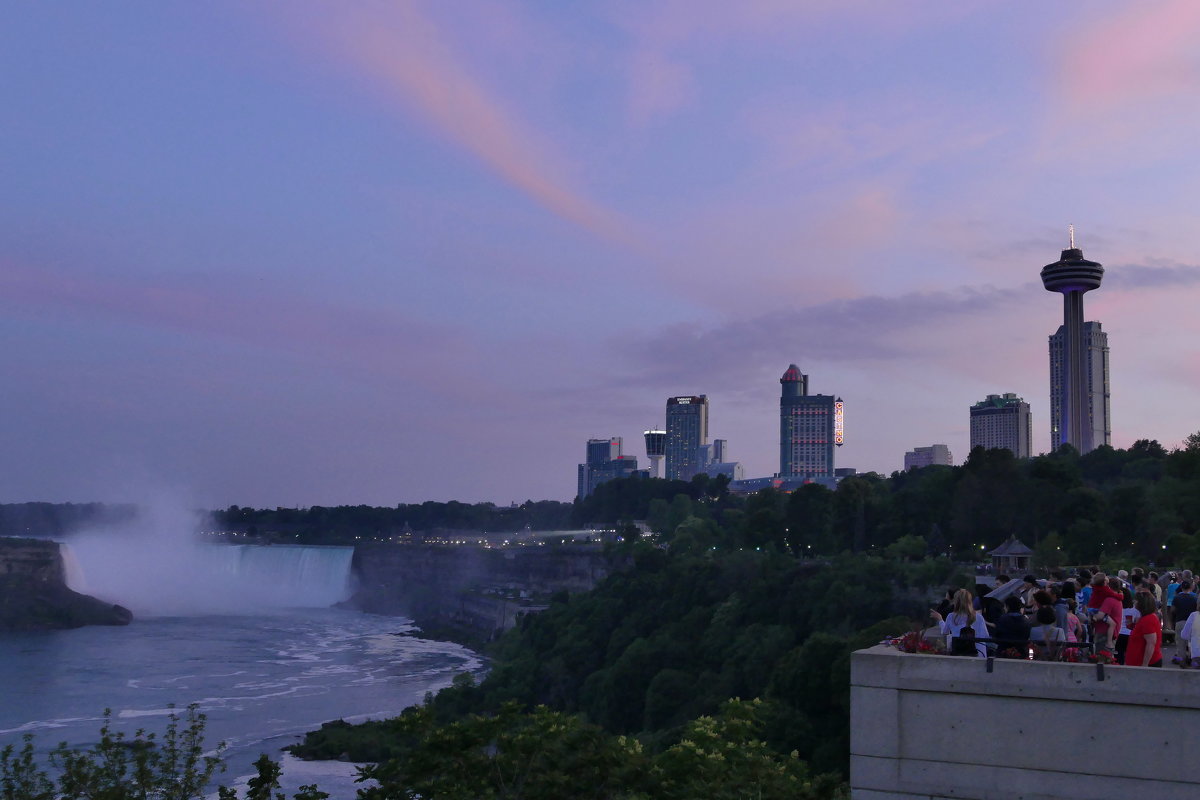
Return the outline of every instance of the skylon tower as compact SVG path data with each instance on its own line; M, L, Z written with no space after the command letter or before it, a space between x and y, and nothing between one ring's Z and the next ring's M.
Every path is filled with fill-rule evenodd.
M1045 290L1063 293L1064 302L1063 345L1063 369L1061 387L1061 442L1070 444L1082 454L1089 452L1102 442L1096 442L1088 401L1090 385L1084 334L1083 293L1100 287L1104 271L1101 264L1083 258L1082 250L1075 246L1073 225L1070 229L1070 247L1062 251L1060 260L1044 266L1040 273Z

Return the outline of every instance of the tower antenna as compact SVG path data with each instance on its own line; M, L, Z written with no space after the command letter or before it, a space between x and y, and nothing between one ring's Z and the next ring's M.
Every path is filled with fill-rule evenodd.
M1075 235L1073 223L1069 225L1070 248L1075 250Z

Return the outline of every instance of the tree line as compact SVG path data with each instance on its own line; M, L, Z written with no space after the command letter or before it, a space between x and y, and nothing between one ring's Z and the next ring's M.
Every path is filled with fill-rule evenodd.
M233 505L223 510L194 512L201 523L219 530L246 533L253 536L287 535L290 541L316 544L352 541L356 537L390 538L408 533L422 533L442 530L508 533L528 528L537 531L560 530L570 526L573 507L570 503L528 500L518 505L498 506L493 503L427 502L386 507L359 505L324 507L258 509ZM65 536L84 529L115 527L132 521L138 516L138 506L131 504L26 502L0 505L0 535L44 538Z
M115 525L131 521L137 514L136 506L128 504L24 502L25 503L0 504L0 535L42 538L61 536L84 528Z
M572 509L571 504L554 501L527 501L519 505L499 506L490 502L471 504L456 501L442 502L429 501L418 504L400 504L394 507L354 506L261 509L233 506L213 513L213 525L221 530L245 532L254 535L273 533L287 534L295 540L317 544L349 540L356 536L388 538L409 533L419 533L443 530L505 533L519 531L527 527L533 530L560 530L568 526Z
M699 476L690 483L625 479L600 485L592 496L575 504L574 522L617 524L624 520L647 519L654 530L674 532L684 520L691 518L686 532L707 541L721 534L740 547L771 547L800 556L828 556L842 552L900 552L911 556L944 555L960 561L987 561L987 553L1013 535L1035 550L1037 562L1051 566L1122 560L1178 565L1200 564L1200 433L1170 452L1154 440L1140 440L1126 450L1104 446L1082 456L1071 447L1030 459L1016 459L1009 450L975 448L961 467L934 466L884 477L873 473L846 478L833 491L812 483L788 494L767 489L745 498L728 495L727 482Z

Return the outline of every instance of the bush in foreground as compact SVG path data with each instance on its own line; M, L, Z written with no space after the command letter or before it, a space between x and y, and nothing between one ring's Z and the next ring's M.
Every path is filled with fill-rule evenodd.
M211 755L206 755L203 742L206 717L191 704L182 715L171 713L163 737L139 729L132 738L111 729L110 712L106 709L99 742L86 749L70 748L63 742L50 753L48 769L39 764L31 735L25 734L21 748L10 744L0 750L0 800L58 800L64 798L95 800L204 800L214 776L226 768L222 759L226 744L220 743ZM257 775L251 779L243 800L283 800L279 788L280 766L264 755L255 764ZM322 800L329 796L310 784L294 795L294 800ZM220 800L238 800L237 791L223 786L217 788Z

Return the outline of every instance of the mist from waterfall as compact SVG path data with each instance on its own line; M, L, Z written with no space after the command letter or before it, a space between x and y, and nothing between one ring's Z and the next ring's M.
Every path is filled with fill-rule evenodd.
M350 595L352 547L326 547L279 545L229 545L203 541L199 533L200 520L195 513L161 504L142 508L134 521L119 527L80 532L68 538L64 554L68 584L74 589L131 609L136 616L168 616L204 614L257 613L270 609L331 606Z

